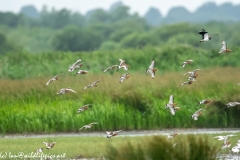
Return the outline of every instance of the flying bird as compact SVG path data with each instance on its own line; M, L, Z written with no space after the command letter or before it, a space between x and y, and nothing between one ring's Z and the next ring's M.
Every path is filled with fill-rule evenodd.
M203 42L211 40L212 36L213 35L218 35L220 34L210 34L203 29L202 30L198 32L201 36L202 34L202 40L198 41L201 42Z
M107 134L107 138L109 138L119 135L117 134L123 131L121 130L117 131L114 131L110 132L106 131Z
M232 153L233 152L238 154L240 150L239 151L240 147L240 146L237 145L237 146L232 147L231 151L232 149Z
M62 74L58 74L56 75L52 78L46 83L46 87L48 85L52 82L58 80L58 78L60 75L64 75Z
M223 39L222 42L222 47L220 51L217 53L223 53L232 52L232 50L227 48L227 45L225 41Z
M186 85L187 84L189 85L194 84L192 83L197 80L194 79L190 79L187 81L183 82L180 86Z
M170 109L170 113L173 115L175 115L175 111L177 111L181 109L180 107L176 107L176 103L174 103L174 99L173 95L170 95L169 102L167 103L165 107L166 109Z
M82 70L77 71L79 72L75 72L77 73L73 76L76 76L78 74L86 74L90 71Z
M187 64L190 64L194 61L190 59L188 60L187 60L182 63L182 67L184 68Z
M56 143L57 142L48 143L50 142L44 142L42 143L46 145L46 149L50 149L54 147Z
M112 65L112 66L107 68L102 72L106 72L112 70L117 67L119 66L117 65Z
M126 74L124 74L119 78L119 82L122 83L122 82L130 77L128 72L127 74L126 72Z
M174 133L167 136L168 139L171 139L177 136L178 134L179 133L175 132Z
M187 72L182 75L184 75L188 74L189 75L188 80L189 81L195 81L195 80L199 75L197 72L197 71L202 70L204 69L195 69L195 70ZM182 85L186 84L188 83L185 83ZM191 85L191 82L190 83Z
M123 69L127 71L130 66L124 62L126 61L122 59L119 59L120 63L117 68L117 72L120 68L125 68Z
M92 104L87 104L78 109L77 113L80 113L88 109L90 108L88 107Z
M225 140L224 141L222 148L223 149L230 148L231 144L229 141Z
M227 108L232 107L238 105L240 105L240 102L230 102L226 104L227 106Z
M195 70L184 73L183 75L185 75L189 74L189 76L193 76L196 75L196 72L201 70L205 70L203 69L195 69Z
M203 104L207 104L211 102L212 102L214 101L209 99L205 99L203 100L199 102L198 102L197 106Z
M85 87L84 86L84 90L91 87L97 87L98 86L97 83L100 82L101 78L100 80L94 81L94 82L90 84Z
M155 73L157 70L158 69L154 68L155 64L155 60L152 60L152 61L149 67L146 71L146 76L149 72L151 75L152 79L156 78L155 77Z
M91 123L87 125L85 125L78 130L82 130L83 128L87 129L92 127L94 124L98 124L98 122L95 122Z
M62 88L62 90L61 88L57 94L60 95L70 92L76 93L77 92L70 88Z
M229 138L230 137L235 136L237 135L230 134L229 135L223 136L216 136L213 138L217 138L219 140L225 140Z
M77 68L79 68L83 66L83 62L82 64L78 64L81 62L81 59L79 59L69 67L68 72L72 72Z
M202 115L202 108L200 109L193 114L191 116L192 119L197 120L198 120L198 117Z

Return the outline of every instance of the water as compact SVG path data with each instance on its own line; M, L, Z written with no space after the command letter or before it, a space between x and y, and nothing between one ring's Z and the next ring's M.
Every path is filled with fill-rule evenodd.
M167 135L176 131L177 131L178 134L220 134L225 133L223 134L235 133L240 132L240 128L204 128L198 129L200 128L194 129L181 129L175 128L177 129L173 129L155 130L143 130L129 131L125 131L123 130L119 136L143 136L162 135ZM67 137L92 136L96 136L105 137L106 135L105 131L99 132L91 132L85 131L87 132L69 133L61 133L41 134L9 134L3 135L0 137L5 138L35 138L54 137Z

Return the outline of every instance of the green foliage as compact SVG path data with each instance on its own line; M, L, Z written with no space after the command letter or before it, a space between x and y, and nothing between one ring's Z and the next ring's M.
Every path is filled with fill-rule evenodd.
M6 36L0 33L0 55L3 55L7 53L12 53L17 51L20 52L21 50L21 48L17 46L14 44L13 44L7 40Z
M101 51L112 51L116 50L120 48L119 44L115 43L117 42L109 41L105 41L107 42L102 43L99 49Z
M226 66L236 67L240 66L238 59L238 48L235 49L234 52L226 54L218 54L218 50L207 50L193 47L186 44L182 45L180 44L168 45L158 48L146 46L140 49L120 49L119 44L113 43L108 43L105 49L103 45L102 51L86 52L78 52L74 53L68 52L47 52L39 54L34 54L17 52L14 54L9 54L0 58L0 61L2 65L2 70L1 77L16 79L17 78L24 78L37 77L52 76L59 73L67 73L68 67L78 59L81 58L86 63L86 67L93 73L100 73L108 67L115 64L119 64L119 58L125 59L130 66L130 72L139 72L143 73L150 64L151 60L155 59L156 63L156 67L159 71L159 75L169 71L180 71L184 72L189 70L193 70L197 68L202 68L206 69L212 67L228 67ZM193 65L188 65L188 69L183 71L181 65L183 61L188 59L193 59L194 61ZM81 46L86 47L81 41L81 38L77 44L68 44L77 49ZM76 37L72 33L67 35L71 36ZM111 48L116 50L114 51L108 50ZM65 47L68 43L66 44L60 47Z
M179 137L172 141L162 136L156 136L152 137L144 142L143 145L139 143L133 146L130 142L126 142L119 147L114 147L111 145L108 147L107 158L111 160L122 160L120 159L129 160L135 159L138 160L146 160L144 159L157 160L161 159L164 160L170 159L187 160L213 160L217 159L217 149L216 145L212 145L209 141L209 138L205 136L198 137L194 135L188 135L185 137L181 136L182 139Z
M97 49L100 45L102 39L101 35L96 32L92 32L91 30L87 29L79 29L79 28L75 26L71 26L66 28L60 33L54 37L53 42L52 42L54 47L56 50L67 51L86 51L93 50Z

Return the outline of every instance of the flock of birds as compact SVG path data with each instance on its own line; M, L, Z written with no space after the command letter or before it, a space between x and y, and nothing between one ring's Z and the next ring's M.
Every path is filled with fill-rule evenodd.
M221 149L226 149L230 148L231 144L232 143L227 140L229 139L227 138L232 137L237 135L229 134L228 135L222 136L215 136L214 138L220 141L223 141L223 145L222 145ZM233 147L231 149L233 153L239 153L240 151L240 140L237 140L236 145ZM172 139L176 137L178 134L176 131L174 133L167 135L167 137L168 139ZM174 147L179 143L174 143L173 146Z
M195 69L195 70L182 74L185 75L189 75L187 79L187 81L183 82L180 86L193 84L196 80L199 74L196 72L204 69ZM130 65L128 65L123 59L119 59L119 65L113 65L103 70L103 72L107 72L116 68L116 72L117 71L122 68L127 72ZM174 103L174 99L173 95L170 95L169 101L166 105L165 108L170 110L171 115L175 115L176 111L180 110L181 108L176 106L176 103ZM202 30L198 32L202 37L202 39L198 42L205 42L211 40L213 35L219 35L217 34L209 34L206 30L202 29ZM146 75L150 74L153 80L155 78L155 74L157 70L155 67L155 60L152 60L150 65L147 69L146 71ZM81 59L79 59L69 67L68 72L72 72L76 69L80 68L85 65L83 61L81 64ZM218 140L224 140L224 143L222 148L227 148L231 145L229 141L227 141L228 137L230 137L233 135L228 135L226 136L217 136ZM222 42L222 46L219 52L218 53L220 54L230 52L232 52L232 50L228 48L226 43L223 39ZM58 95L62 95L66 93L71 92L75 93L77 92L70 88L61 88L57 93ZM204 109L202 108L201 108L191 115L192 120L198 120L198 117L202 115L203 114L202 110ZM117 130L119 131L106 131L107 136L105 137L109 138L119 135L117 134L123 131L121 130ZM93 87L97 87L99 82L102 80L100 79L89 84L83 88L84 90ZM119 83L121 83L128 79L130 77L129 73L124 73L119 79ZM91 105L92 104L86 104L78 109L77 112L78 113L88 110ZM57 81L62 74L58 74L49 80L46 84L46 86L47 86L54 81ZM46 145L46 149L50 149L54 147L56 143L57 142L44 142L42 143ZM198 102L197 106L204 104L208 104L214 101L209 99L205 99ZM88 129L92 127L94 127L92 126L99 123L97 122L93 122L91 123L83 126L78 130L82 130L83 128ZM74 76L80 74L84 75L89 73L89 71L80 69L76 72ZM236 146L232 148L232 151L238 153L240 148L240 140L239 140ZM193 60L189 59L182 63L182 67L184 68L185 66L194 62ZM226 107L231 107L233 106L240 105L240 102L229 102ZM178 135L176 131L174 134L171 134L166 137L170 139ZM43 148L41 148L36 151L39 153L43 152Z

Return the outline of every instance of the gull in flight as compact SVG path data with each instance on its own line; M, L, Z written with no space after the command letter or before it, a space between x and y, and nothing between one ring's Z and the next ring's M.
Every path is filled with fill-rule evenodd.
M177 111L181 109L180 107L176 107L176 103L174 103L174 99L173 95L170 95L169 101L166 105L165 108L168 109L169 108L172 115L175 115L175 111Z
M220 34L210 34L203 29L202 30L198 32L201 36L202 34L202 40L198 41L201 42L203 42L211 40L212 36L213 35L218 35Z
M112 65L112 66L107 68L102 72L106 72L112 70L117 67L119 66L117 65Z
M99 80L95 81L94 82L90 84L85 87L84 86L84 90L91 87L97 87L98 86L97 83L101 81Z
M182 63L182 67L184 68L187 64L190 64L194 61L190 59L188 60L187 60Z
M120 68L125 68L123 69L127 71L130 66L124 62L126 61L122 59L119 59L120 63L117 68L117 72Z
M118 131L114 131L110 132L106 131L107 135L107 138L111 138L111 137L119 135L117 134L123 131L121 130Z
M158 70L154 68L155 64L155 60L152 60L152 61L149 67L146 71L146 76L149 72L151 75L152 79L156 78L155 77L155 72Z
M122 83L122 82L130 77L128 72L127 74L126 72L126 74L124 74L119 78L119 82Z
M92 127L94 124L98 124L98 122L95 122L91 123L87 125L85 125L78 130L82 130L83 128L87 129Z
M223 53L232 52L232 50L227 48L227 44L223 39L222 41L222 47L220 51L217 53Z
M61 88L57 94L60 95L70 92L76 93L76 91L75 91L70 88L62 88L62 90Z
M198 120L198 117L202 115L202 108L200 109L193 114L191 116L192 119L197 120Z
M57 74L57 75L50 79L46 84L47 87L51 82L58 80L58 78L60 75L64 75L62 74Z

